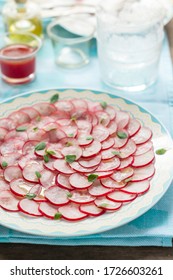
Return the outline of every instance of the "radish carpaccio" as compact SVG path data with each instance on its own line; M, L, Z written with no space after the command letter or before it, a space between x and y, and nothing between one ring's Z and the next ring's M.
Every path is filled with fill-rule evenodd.
M0 206L7 211L19 212L23 215L27 215L52 219L64 219L70 221L77 221L85 218L94 217L119 210L123 206L149 191L150 187L150 181L155 173L154 162L155 157L152 140L152 133L150 128L144 126L128 112L114 108L105 102L100 102L78 99L59 100L59 96L56 94L50 98L50 102L35 103L32 107L25 107L12 113L7 117L0 120Z

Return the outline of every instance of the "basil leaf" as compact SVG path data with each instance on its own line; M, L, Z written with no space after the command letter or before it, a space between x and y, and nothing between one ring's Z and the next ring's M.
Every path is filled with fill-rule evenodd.
M63 215L59 212L58 212L54 215L54 219L57 220L61 218L62 216Z
M51 150L47 150L45 151L46 155L55 155L57 153Z
M156 150L156 154L159 155L164 155L167 151L167 150L163 148L161 149Z
M112 151L112 154L115 155L120 156L120 152L118 151Z
M5 161L4 160L1 164L2 168L6 168L8 165L9 164Z
M73 163L76 159L76 155L66 155L65 157L65 161L69 163Z
M25 198L30 199L30 200L36 197L36 194L32 193L29 193L25 195Z
M108 204L107 203L103 203L99 205L99 207L103 207L104 208L108 206Z
M68 142L65 143L65 146L68 147L73 146L73 143L68 141Z
M57 94L53 95L50 99L50 103L52 103L52 104L57 102L59 98L59 94Z
M35 131L38 131L38 127L34 127L33 130L33 131L37 132Z
M41 173L37 171L36 170L35 174L38 179L42 178L41 177Z
M67 137L74 137L74 134L72 133L67 135L69 136Z
M49 155L44 155L43 158L45 163L48 163L49 161Z
M103 101L101 102L100 103L100 104L104 110L107 106L107 102Z
M45 142L42 142L38 143L35 147L36 152L37 151L45 149L46 145L46 143Z
M67 195L68 198L72 197L72 194L69 192Z
M27 130L27 127L23 126L19 126L21 127L17 127L16 130L18 132L22 132Z
M132 179L132 177L125 179L124 182L127 183L131 181Z
M128 137L126 133L121 131L119 131L118 130L117 135L120 139L126 139Z
M94 138L92 136L88 136L87 138L86 136L86 140L92 140Z
M88 177L88 182L94 182L98 177L98 175L96 174L92 174L88 175L87 179Z

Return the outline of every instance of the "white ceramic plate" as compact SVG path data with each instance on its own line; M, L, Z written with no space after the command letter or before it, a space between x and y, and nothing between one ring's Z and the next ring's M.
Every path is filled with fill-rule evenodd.
M51 220L44 218L34 218L17 213L7 212L0 208L0 224L15 230L38 235L64 237L85 235L102 232L114 228L121 226L135 219L150 209L164 194L167 190L173 177L173 143L169 134L160 122L152 115L149 112L130 101L116 96L112 96L104 93L94 91L62 89L58 91L61 99L78 98L84 98L95 101L105 101L116 108L128 111L131 115L140 120L142 124L150 127L153 132L153 142L155 150L162 148L167 149L167 152L161 156L156 155L156 162L155 164L156 172L151 182L151 189L144 195L139 197L132 202L126 205L116 212L112 213L107 213L101 216L93 218L88 218L84 220L76 222L71 222L60 220ZM0 105L0 117L8 116L11 112L25 106L32 106L32 104L42 101L49 101L51 96L53 95L53 91L46 91L28 93L8 100L3 104Z

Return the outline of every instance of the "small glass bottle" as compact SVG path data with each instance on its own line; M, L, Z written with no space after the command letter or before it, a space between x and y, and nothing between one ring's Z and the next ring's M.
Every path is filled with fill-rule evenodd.
M7 32L27 32L32 33L42 38L43 36L43 32L42 21L40 13L40 9L39 6L31 1L23 0L11 0L6 3L3 8L2 13L4 20L5 28Z

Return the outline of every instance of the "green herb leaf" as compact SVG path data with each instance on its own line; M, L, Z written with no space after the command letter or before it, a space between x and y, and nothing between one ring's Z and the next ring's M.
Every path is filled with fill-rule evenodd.
M44 155L43 158L45 163L48 163L50 159L49 156L50 155Z
M57 102L59 98L59 94L57 94L53 95L50 99L50 103L52 103L52 104Z
M118 131L117 134L117 136L121 139L126 139L128 137L126 133L122 131Z
M67 135L69 136L67 137L74 137L74 134L72 133Z
M47 150L45 151L46 155L55 155L57 153L52 150Z
M54 219L57 220L61 218L62 216L63 215L59 212L58 212L54 215Z
M167 151L167 150L163 148L161 149L156 150L156 154L159 155L164 155Z
M36 197L36 194L32 193L27 193L25 196L25 198L30 199L30 200Z
M46 143L45 142L42 142L38 143L35 147L36 152L37 151L45 149L46 145Z
M37 122L41 121L41 116L37 116L36 119Z
M65 157L65 161L69 163L73 163L76 159L76 155L66 155Z
M1 164L2 168L6 168L8 165L9 164L5 161L4 160Z
M86 140L92 140L94 138L92 136L88 136L87 138L86 136Z
M103 203L99 205L99 207L103 207L104 208L108 206L108 204L107 203Z
M98 175L96 174L89 174L91 175L87 175L89 176L87 177L89 182L94 182L98 177Z
M73 143L68 141L68 142L65 143L65 146L68 147L73 146Z
M42 178L41 177L41 173L37 171L36 170L35 174L38 179Z
M19 126L21 127L17 127L16 130L18 132L22 132L27 130L27 127L23 126Z
M100 102L100 104L104 110L107 106L107 103L105 101L101 101L103 102Z
M71 119L71 121L76 121L76 116L72 116Z
M72 197L72 194L69 192L67 195L68 198Z
M120 156L120 152L118 151L112 151L112 154L115 155Z
M38 127L34 127L33 130L33 131L37 132L35 131L38 131Z
M132 177L125 179L124 182L127 183L131 181L132 179Z

